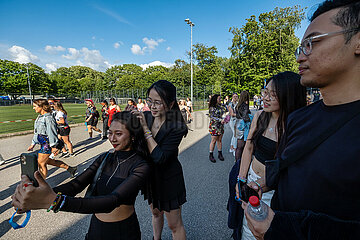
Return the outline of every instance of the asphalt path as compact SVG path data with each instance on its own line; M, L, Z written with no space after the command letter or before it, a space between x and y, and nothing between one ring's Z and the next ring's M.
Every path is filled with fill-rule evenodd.
M210 136L208 132L208 118L205 111L194 112L195 121L189 124L190 132L181 142L179 159L183 167L187 193L187 201L182 208L183 219L188 239L200 240L198 239L215 240L230 239L232 231L227 226L227 219L228 213L226 209L228 197L228 175L234 163L234 157L229 151L230 140L232 133L226 124L223 140L223 154L225 158L224 162L219 161L212 163L208 160ZM57 239L84 239L88 229L91 215L61 212L56 214L52 212L47 213L45 209L32 211L31 219L25 228L16 230L12 229L8 221L14 211L11 206L11 197L20 179L20 172L19 155L24 152L31 143L32 134L29 135L0 139L0 153L7 162L0 167L0 239ZM71 166L77 165L80 172L84 171L92 162L97 155L112 148L108 141L102 141L99 134L95 134L94 140L86 141L88 135L84 125L71 128L70 137L74 145L75 157L59 158ZM147 203L143 199L143 195L138 195L135 206L140 225L143 239L152 239L151 214ZM50 185L54 186L69 181L69 173L64 170L50 166L47 180ZM171 239L171 232L165 223L162 240ZM15 217L19 222L23 222L24 216ZM217 160L217 153L215 148L215 157ZM78 195L83 196L84 192Z

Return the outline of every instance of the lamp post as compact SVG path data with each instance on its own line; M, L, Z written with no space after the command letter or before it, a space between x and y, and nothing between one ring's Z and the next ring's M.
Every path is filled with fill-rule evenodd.
M29 74L28 67L28 63L26 63L27 75L28 84L30 96L31 105L32 103L32 95L30 83Z
M193 71L192 54L192 27L196 25L193 22L192 23L188 17L186 20L185 18L185 22L190 26L191 32L190 30L191 34L191 39L190 54L191 60L190 58L191 68L191 101L194 105L193 96Z

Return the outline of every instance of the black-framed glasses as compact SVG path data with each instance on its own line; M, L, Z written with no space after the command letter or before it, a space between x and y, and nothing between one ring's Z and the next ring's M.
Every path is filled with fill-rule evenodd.
M268 96L270 100L270 101L274 101L277 100L276 94L275 91L266 89L262 89L261 92L262 97L264 98Z
M304 55L308 56L311 54L312 50L312 42L315 38L316 39L324 37L333 36L345 33L355 31L360 29L358 28L354 28L356 29L344 30L333 32L326 33L311 37L304 39L304 40L301 44L295 51L295 54L296 60L300 55L302 51Z
M159 107L163 105L163 102L161 101L153 101L152 99L148 98L146 100L148 105L156 106Z

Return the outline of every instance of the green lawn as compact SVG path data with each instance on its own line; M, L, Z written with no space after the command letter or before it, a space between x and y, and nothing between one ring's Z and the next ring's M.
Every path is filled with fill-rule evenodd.
M27 104L28 105L24 105L2 106L0 108L0 122L18 120L35 119L37 116L31 105ZM76 123L80 123L84 122L84 116L78 117L71 117L77 115L85 115L86 108L86 104L79 104L67 103L63 104L65 109L68 113L68 120L70 124ZM29 122L5 123L0 123L0 134L18 132L29 130L32 130L34 125L34 120ZM102 105L96 104L97 109L100 110ZM120 106L122 110L126 106Z

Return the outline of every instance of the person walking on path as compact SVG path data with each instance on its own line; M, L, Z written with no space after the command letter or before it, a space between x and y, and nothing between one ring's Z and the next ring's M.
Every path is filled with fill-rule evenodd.
M102 110L101 108L102 116L103 126L103 130L102 134L103 134L102 140L104 140L108 139L108 131L109 127L108 126L109 117L108 108L109 110L108 102L105 100L104 100L100 103L102 106Z
M130 99L128 99L128 103L124 110L126 111L130 111L137 110L137 106L134 100Z
M164 215L166 216L169 228L172 232L173 239L178 240L182 240L186 239L186 234L181 213L181 207L186 201L186 194L185 183L181 164L178 159L178 152L179 145L183 137L187 134L188 130L179 108L176 98L176 87L171 83L165 80L159 80L150 86L146 93L148 97L147 102L150 108L151 112L147 112L133 111L134 114L139 117L142 125L150 154L150 158L153 168L149 183L145 192L145 197L148 201L152 213L153 235L153 239L157 240L161 239L162 231L164 223Z
M250 98L249 93L246 91L242 91L239 98L239 101L235 109L236 120L235 127L235 137L237 141L236 146L237 146L235 152L235 161L240 160L245 144L246 139L247 137L245 133L245 125L251 123L251 119L250 117L251 113L249 108L249 104Z
M316 102L291 114L288 119L283 140L280 144L276 160L266 161L266 182L260 181L261 187L270 186L276 190L269 209L267 218L260 222L254 220L247 215L248 226L257 239L332 239L360 239L360 206L358 202L360 194L356 187L360 185L359 167L360 145L360 41L360 1L351 0L328 0L320 4L311 17L311 22L304 34L300 47L296 50L296 59L299 64L299 71L302 85L320 89L323 99ZM242 204L246 210L248 204Z
M57 136L57 132L56 123L51 113L51 109L49 104L47 100L43 99L38 99L33 102L33 108L35 112L39 114L35 121L34 126L34 135L32 140L32 144L28 147L27 151L32 151L36 144L40 144L41 148L38 154L38 158L39 170L42 176L45 178L47 177L47 164L62 168L66 169L70 174L73 178L78 167L72 167L61 161L49 158L51 153L57 151L55 147L59 140Z
M231 139L230 148L230 150L229 151L235 154L235 152L237 144L237 139L235 138L236 134L235 125L236 127L236 117L235 108L238 103L238 100L239 98L237 93L234 93L232 96L231 102L229 103L228 108L229 113L230 117L229 125L233 135Z
M86 111L86 123L89 135L89 139L92 139L93 133L92 129L98 132L101 133L103 132L101 130L97 128L98 119L99 117L99 113L96 109L94 102L93 103L92 99L86 99L87 108Z
M73 146L71 142L69 137L70 131L70 127L67 120L67 113L63 106L60 102L55 102L54 107L54 108L56 112L55 119L57 124L58 132L60 136L59 139L63 141L66 145L69 151L70 152L67 152L65 146L62 150L63 156L65 156L69 154L69 156L73 156Z
M241 158L240 168L238 172L238 177L246 182L255 182L265 177L265 161L274 159L276 154L278 143L282 138L288 115L292 112L302 107L306 106L306 88L300 84L300 75L292 72L282 72L270 78L266 87L262 92L264 103L264 110L256 112L246 143L244 151ZM242 240L255 239L248 227L244 216L242 227ZM262 201L269 205L274 192L273 190L262 194ZM239 193L238 185L235 193Z
M39 184L39 187L32 186L30 179L26 176L22 176L22 179L15 192L12 196L12 205L17 208L20 214L28 210L44 209L53 210L55 213L60 211L87 214L92 214L89 229L84 239L91 240L105 239L108 240L141 240L141 235L140 228L135 209L135 200L141 188L145 186L151 169L149 164L146 160L148 156L146 142L143 135L143 131L138 119L129 112L121 112L114 115L109 131L109 140L114 147L114 151L110 151L102 154L81 174L71 181L56 187L52 189L49 185L41 176L37 171L35 177ZM85 197L74 197L82 191L87 187L89 187Z
M224 161L224 158L222 154L222 139L224 131L224 126L225 122L224 120L224 116L226 112L226 107L222 104L221 100L221 96L217 94L216 94L211 97L209 104L209 118L210 116L209 130L211 137L211 141L209 147L209 160L215 164L216 160L213 155L213 153L216 143L217 145L218 153L218 157L220 161Z
M109 102L110 102L110 105L108 111L109 116L108 125L110 128L110 124L112 120L114 114L118 112L122 112L121 111L120 107L116 104L115 98L111 98Z
M187 116L188 122L189 124L192 120L193 121L192 113L194 112L193 108L193 104L191 100L189 99L191 98L187 98L186 103L186 105L189 111L188 110Z

